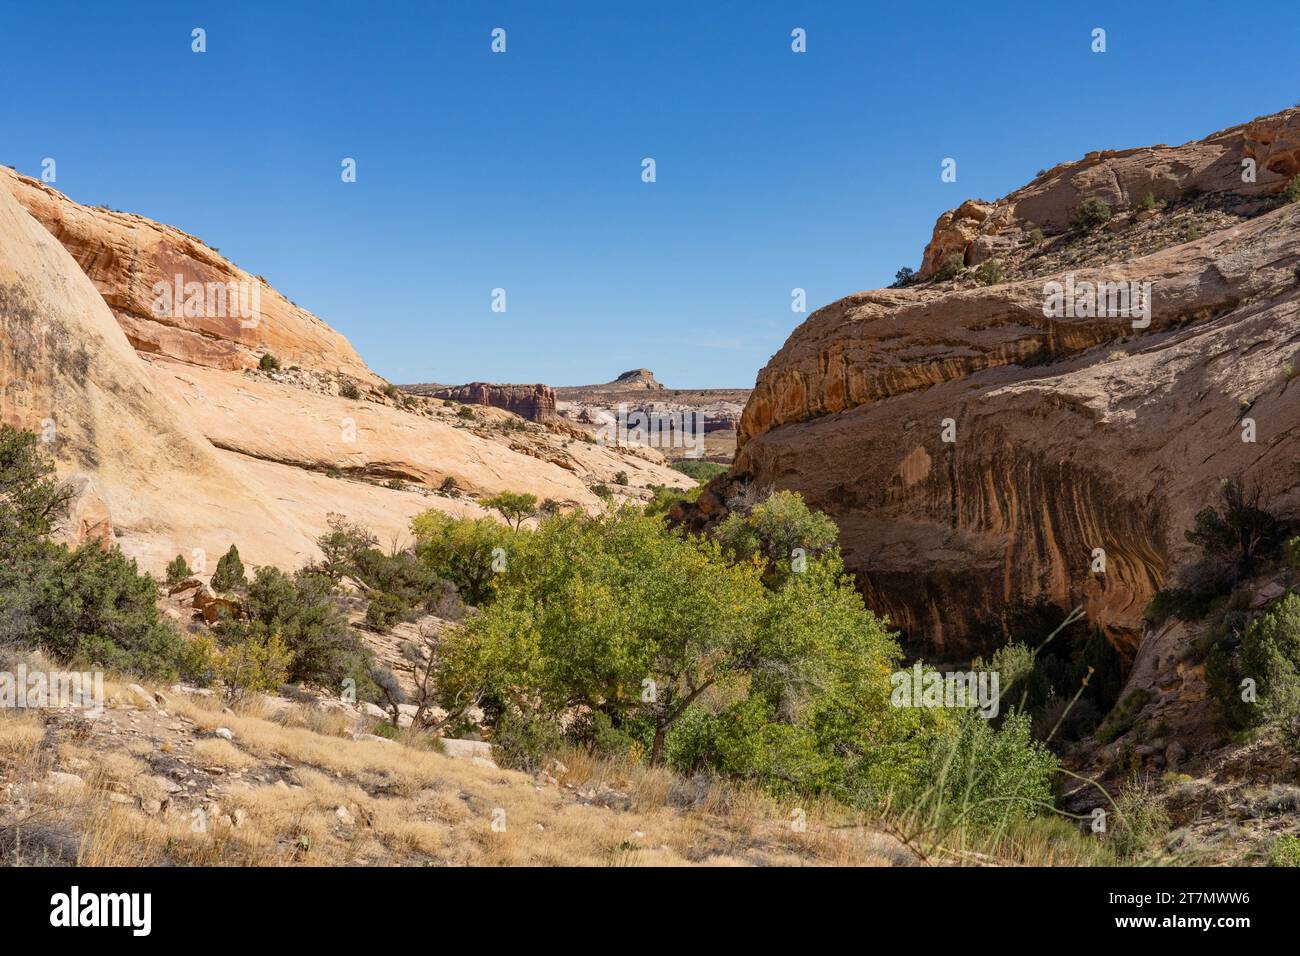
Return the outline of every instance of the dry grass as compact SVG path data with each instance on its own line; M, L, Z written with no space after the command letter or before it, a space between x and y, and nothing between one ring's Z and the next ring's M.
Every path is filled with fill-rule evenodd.
M53 745L37 718L0 715L0 781L38 784L52 768L78 774L86 785L65 790L32 785L30 810L44 822L31 841L71 848L76 862L87 865L330 865L351 864L572 865L886 864L898 854L873 830L840 827L843 810L808 806L806 830L792 826L792 809L764 795L710 781L686 787L668 771L568 751L559 787L517 772L493 769L446 757L422 737L405 744L344 738L352 722L313 707L270 708L252 699L230 712L218 697L174 696L157 722L158 736L144 739L105 735L109 724L138 728L154 715L135 708L122 688L109 691L115 701L90 739L79 739L60 727ZM180 761L208 790L179 792L159 768ZM596 790L615 795L609 806L589 797ZM234 743L212 735L219 726L232 731ZM193 734L165 734L181 720Z
M20 855L0 840L0 860L25 863L40 859L95 865L596 865L886 865L916 862L916 857L879 827L829 800L782 801L757 790L712 779L684 780L665 770L567 749L553 771L559 783L446 757L417 734L409 743L351 739L347 716L309 706L245 702L231 712L218 697L172 696L162 716L128 706L128 696L120 696L87 739L61 726L48 732L34 715L0 714L0 784L26 785L25 848ZM1067 835L1040 827L1008 833L999 851L1010 863L1088 863ZM85 786L59 789L44 784L51 769L78 774ZM136 731L148 725L144 738L107 733L109 725ZM213 735L220 726L232 731L234 743ZM0 804L0 833L4 832L6 809Z

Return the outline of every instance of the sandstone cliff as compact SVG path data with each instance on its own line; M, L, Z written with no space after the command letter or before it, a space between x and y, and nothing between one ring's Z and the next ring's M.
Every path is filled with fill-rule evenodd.
M968 204L940 219L923 271L957 251L968 265L999 258L1006 275L927 283L849 296L809 316L760 374L741 421L739 454L730 481L704 497L697 519L720 512L728 494L794 487L840 524L845 552L871 603L932 650L969 653L962 641L970 620L1016 598L1044 595L1061 604L1081 603L1129 655L1142 638L1142 612L1156 589L1190 556L1182 534L1225 477L1238 476L1261 487L1271 508L1285 518L1300 516L1300 378L1300 204L1283 205L1278 193L1300 165L1300 110L1291 110L1179 147L1097 153L1055 169L998 203ZM1122 317L1044 317L1045 282L1151 282L1150 326ZM1068 225L1081 200L1096 196L1113 209L1112 222L1087 234ZM1256 182L1241 180L1245 159L1255 160ZM1105 573L1093 572L1095 549L1105 549Z
M21 205L67 249L111 309L131 344L138 350L222 369L256 368L261 355L269 352L284 364L347 375L374 387L382 384L342 335L277 292L262 277L250 275L196 238L141 216L77 203L51 187L0 166L0 190L11 192ZM175 296L160 309L158 285L174 291L178 276L182 282L222 288L227 297L222 308L205 308L201 314L189 314ZM229 295L232 282L244 294L245 315L240 313L236 295ZM257 313L246 307L256 300Z

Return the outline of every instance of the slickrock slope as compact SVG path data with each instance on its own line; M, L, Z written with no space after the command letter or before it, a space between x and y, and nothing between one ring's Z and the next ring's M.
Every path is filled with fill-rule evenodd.
M308 549L309 539L266 504L254 485L224 462L203 437L154 386L105 303L63 247L19 207L7 191L0 188L0 381L3 385L2 421L48 434L63 471L83 489L77 512L107 510L97 522L101 539L109 521L119 536L166 535L184 527L176 547L227 548L237 526L253 548L275 542L275 553Z
M363 385L379 387L383 381L370 370L344 337L317 317L290 302L258 276L250 275L196 238L141 216L78 204L49 186L0 166L0 190L10 191L22 206L66 248L99 291L136 349L216 368L235 369L256 367L262 354L269 352L284 364L350 376ZM259 315L250 319L241 318L233 300L227 302L223 315L188 315L174 302L171 315L160 316L155 308L157 282L174 289L178 274L185 283L243 283L249 304L256 286Z
M960 250L968 262L980 262L1017 236L1015 249L1002 253L1010 281L981 287L968 279L856 294L813 313L762 371L741 420L739 453L731 479L703 498L696 520L718 514L730 494L794 487L839 523L846 554L871 603L932 649L960 654L970 621L1013 599L1044 596L1064 605L1082 602L1119 648L1133 654L1142 634L1142 612L1155 591L1192 556L1183 535L1198 510L1216 502L1219 481L1234 476L1263 488L1267 506L1286 519L1300 515L1300 258L1300 204L1280 205L1280 187L1300 166L1300 111L1292 110L1180 147L1095 154L1057 169L999 203L985 205ZM1129 318L1044 318L1044 280L1068 281L1152 282L1151 326L1135 329ZM1105 198L1117 215L1091 238L1065 232L1061 211L1091 195ZM964 215L942 219L925 260L927 268L956 249L949 226ZM1164 208L1133 209L1149 191L1171 201ZM1258 182L1241 183L1242 159L1257 160ZM1105 549L1105 574L1090 570L1097 548ZM1253 421L1255 442L1241 440Z

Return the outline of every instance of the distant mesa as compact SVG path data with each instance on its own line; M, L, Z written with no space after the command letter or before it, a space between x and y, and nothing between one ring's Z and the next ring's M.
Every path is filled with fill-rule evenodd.
M473 382L457 386L446 386L431 384L398 386L405 392L467 404L483 405L503 409L531 421L540 423L556 418L556 398L554 390L545 384L524 385Z

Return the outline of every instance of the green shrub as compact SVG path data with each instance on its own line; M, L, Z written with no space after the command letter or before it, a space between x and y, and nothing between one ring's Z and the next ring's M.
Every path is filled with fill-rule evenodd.
M225 687L228 699L236 701L251 693L263 693L277 690L286 680L292 655L277 635L262 635L246 634L236 641L220 648L215 659L216 674Z
M895 273L895 279L892 288L901 288L911 284L916 280L916 271L909 267L902 267Z
M631 483L629 477L626 471L618 471L614 477L614 483L621 486L627 486Z
M773 493L745 514L733 510L715 532L717 539L736 560L749 560L758 556L766 561L768 584L779 585L791 573L796 550L803 550L805 559L819 554L834 544L838 536L838 528L825 514L810 510L797 492L782 490Z
M602 499L607 501L613 498L613 492L606 484L601 483L591 486L592 493Z
M174 586L190 578L193 573L183 555L178 554L167 566L165 573L165 583L169 586Z
M700 459L682 459L672 463L672 468L703 484L720 475L727 473L728 469L725 465Z
M973 273L975 280L978 284L986 286L999 284L1006 281L1007 273L1004 264L999 259L989 259L977 266Z
M1300 173L1289 180L1283 190L1283 197L1287 203L1292 203L1300 201Z
M1148 192L1138 204L1136 208L1140 211L1151 211L1157 208L1158 204L1152 192Z
M280 363L276 357L269 353L264 353L259 360L259 367L261 371L268 372L275 371L280 369Z
M245 569L236 546L232 544L229 549L219 560L211 582L212 588L219 593L226 593L244 589L247 585Z
M457 412L457 417L466 420L472 420L476 419L476 415L473 409L468 406L461 406Z
M358 400L361 394L357 385L352 380L345 380L340 384L339 391L340 396L350 400Z
M288 680L335 688L346 678L358 679L369 670L369 655L331 598L332 583L324 575L305 569L291 576L273 567L261 567L256 573L245 600L248 621L225 621L215 627L224 644L238 643L248 636L266 638L276 634L290 655L287 670Z
M409 616L411 612L409 606L396 595L380 592L370 599L365 616L366 623L377 631L387 633L393 626Z
M952 253L943 259L933 275L933 281L948 281L956 278L964 271L965 267L964 257L959 253Z
M492 518L456 518L438 510L428 510L412 519L411 529L416 541L416 555L435 575L454 584L465 602L477 606L489 600L493 592L492 584L499 566L507 560L519 536Z
M501 767L531 773L544 769L547 759L557 752L562 742L562 736L558 721L553 718L534 713L525 714L513 709L506 709L496 721L491 738L493 759Z
M1300 837L1293 834L1285 834L1277 838L1271 846L1268 857L1268 865L1274 867L1300 867Z
M1110 220L1112 213L1108 204L1099 198L1095 197L1090 197L1083 200L1076 209L1072 217L1071 224L1072 228L1079 232L1090 232Z
M1134 778L1121 792L1109 817L1110 822L1109 839L1117 855L1124 860L1137 861L1149 857L1160 848L1170 829L1170 819L1162 798L1151 786Z
M446 476L439 485L439 491L452 497L457 497L459 494L459 485L457 479L453 476Z
M962 712L954 732L940 736L930 745L918 797L913 800L946 830L975 831L986 834L999 832L1015 822L1032 819L1053 809L1058 761L1044 745L1032 739L1030 717L1012 709L998 729L975 711Z

